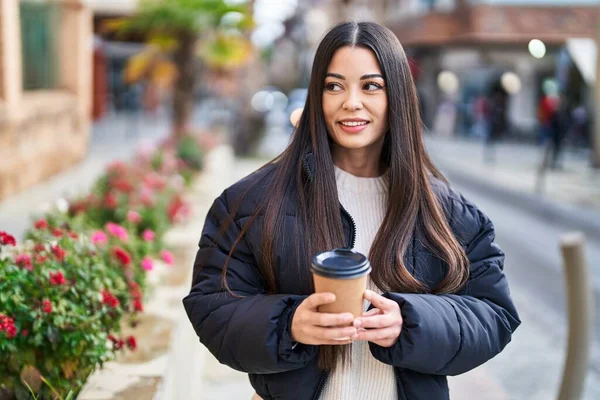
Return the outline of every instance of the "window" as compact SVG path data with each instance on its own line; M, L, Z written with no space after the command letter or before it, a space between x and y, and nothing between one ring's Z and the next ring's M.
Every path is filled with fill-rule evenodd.
M57 87L59 70L59 51L58 42L60 38L60 6L57 2L26 0L21 0L20 5L20 14L23 67L23 90L53 89Z

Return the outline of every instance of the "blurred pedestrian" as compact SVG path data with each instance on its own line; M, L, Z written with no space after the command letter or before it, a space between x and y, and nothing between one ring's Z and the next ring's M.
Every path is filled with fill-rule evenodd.
M471 134L476 137L487 138L488 134L489 118L489 109L488 100L484 94L480 94L473 103L473 108L472 112L474 119L474 125L473 123Z
M555 96L550 94L546 94L539 101L537 117L538 116L539 129L538 138L538 143L541 144L545 143L551 136L552 132L551 122L557 110L558 106L558 98Z
M560 161L564 141L571 124L571 112L568 101L565 95L561 95L558 101L557 108L550 118L550 135L551 157L550 165L552 169L558 169L562 168Z
M508 94L502 85L500 81L497 81L492 88L492 91L490 97L487 102L489 106L489 127L484 149L484 160L488 162L494 162L496 157L495 150L496 143L500 141L506 132L508 127L507 118L507 108Z
M584 103L579 103L579 105L574 108L571 113L571 124L568 136L569 136L573 143L577 146L583 147L588 145L589 141L589 114Z
M220 362L250 374L250 382L263 399L306 399L449 400L446 375L461 374L486 362L502 350L520 323L503 270L504 254L495 242L493 223L471 202L453 189L429 159L423 142L416 93L405 54L396 36L387 28L372 22L349 22L338 25L327 33L316 52L305 108L287 150L253 174L228 188L213 204L207 216L195 262L192 289L183 303L198 336ZM314 293L309 267L313 254L345 246L368 255L372 266L363 315L319 313L319 306L335 302L333 293Z

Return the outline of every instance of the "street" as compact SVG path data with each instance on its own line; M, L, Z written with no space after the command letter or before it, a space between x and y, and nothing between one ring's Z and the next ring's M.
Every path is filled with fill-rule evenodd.
M484 369L506 390L510 399L545 400L556 398L562 374L562 364L564 359L567 322L562 261L559 246L559 237L568 231L549 221L542 220L514 206L495 199L474 189L454 185L456 189L477 204L494 222L497 234L497 241L506 253L505 269L522 323L505 351L485 365ZM586 382L585 399L600 399L600 357L597 349L600 342L600 325L596 318L595 329L595 340L592 365ZM600 243L588 240L586 254L596 290L595 307L599 309L598 283L600 252Z

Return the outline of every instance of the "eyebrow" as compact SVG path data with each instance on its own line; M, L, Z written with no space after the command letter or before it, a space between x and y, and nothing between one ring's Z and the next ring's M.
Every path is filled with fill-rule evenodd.
M379 78L383 79L383 75L375 73L373 74L367 74L360 77L360 80L363 80L375 78ZM335 73L326 73L325 77L331 77L336 78L342 80L346 80L346 79L343 75Z

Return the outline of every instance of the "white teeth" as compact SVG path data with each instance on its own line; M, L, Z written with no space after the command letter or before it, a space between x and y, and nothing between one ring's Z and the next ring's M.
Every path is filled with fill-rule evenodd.
M342 125L347 126L353 127L354 126L358 126L365 125L369 122L341 122Z

